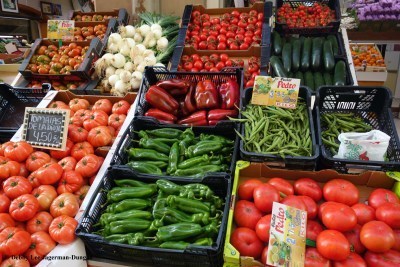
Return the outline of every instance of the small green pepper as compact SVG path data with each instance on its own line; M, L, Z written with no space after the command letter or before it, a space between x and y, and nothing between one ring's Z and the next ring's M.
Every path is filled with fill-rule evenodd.
M158 138L180 138L181 134L183 133L181 130L172 128L159 128L161 129L147 130L146 129L146 133L151 136L154 136Z
M223 166L219 165L202 165L204 166L200 166L186 169L178 169L175 173L176 176L186 176L202 177L207 172L218 172L222 170Z
M171 181L162 179L160 179L156 181L156 183L160 191L164 192L167 195L178 195L182 189L182 186L179 185Z
M119 243L134 245L139 245L144 242L144 235L141 233L130 233L126 234L115 234L104 237L107 241Z
M162 173L161 169L155 165L148 163L137 161L131 161L126 164L126 165L132 169L140 173L152 174L156 174L161 175Z
M179 143L177 142L173 144L169 152L169 158L167 172L169 174L174 173L177 169L177 167L179 159Z
M142 160L148 160L161 161L168 162L168 156L164 154L152 149L134 148L130 148L128 151L129 157L132 158Z
M203 227L203 232L206 237L216 237L214 236L218 235L219 230L219 226L217 224L215 220L208 225Z
M184 161L185 157L185 153L190 145L192 144L194 138L186 137L184 139L179 142L180 158L180 162Z
M210 213L211 204L203 202L199 200L193 199L189 199L177 196L171 195L167 197L167 204L171 207L179 209L179 210L193 214L196 213Z
M105 226L104 231L103 233L107 236L113 234L121 234L132 233L140 231L145 230L151 225L151 221L142 219L134 218L136 219L114 221Z
M146 138L141 138L139 142L139 147L147 149L152 149L156 151L164 154L168 154L170 150L170 146L162 142L158 141L154 140L156 139Z
M146 219L151 220L152 216L151 212L147 211L137 210L132 209L134 210L129 210L119 213L103 213L100 218L99 221L102 226L104 226L109 223L114 221L131 219L135 218Z
M193 244L195 244L201 246L212 246L213 242L213 239L208 237L203 237L205 238L200 238L196 240Z
M200 156L204 154L213 153L215 153L221 150L224 146L221 142L209 141L201 141L195 145L191 146L186 150L185 155L186 157L191 158L196 156Z
M186 248L190 243L183 241L167 241L169 242L164 242L159 246L160 248L169 249L173 249L182 250L186 249Z
M146 199L143 199L136 198L132 199L126 199L117 203L113 203L113 204L107 206L106 211L108 213L120 213L128 210L135 209L143 210L151 206L151 201Z
M184 131L183 131L180 137L180 139L194 139L195 137L195 135L192 129L193 128L188 128Z
M203 141L214 141L221 142L221 143L233 145L234 143L234 141L221 136L214 135L210 135L202 133L201 135L200 133L200 140Z
M190 158L178 164L178 169L187 169L192 167L199 166L199 164L205 163L208 164L210 160L208 155L206 154L201 156Z
M163 218L166 222L171 224L175 223L184 222L196 223L204 225L206 225L210 223L210 217L208 212L199 213L193 214L187 214L184 212L171 207L166 206L168 207L160 208L162 209L153 210L153 214L154 218L159 219Z
M190 237L196 236L200 234L204 231L203 227L201 227L201 225L193 223L175 223L177 224L173 224L165 226L159 228L156 235L156 238L161 241L180 241Z
M154 235L154 231L155 233L160 227L164 226L163 219L157 219L153 220L149 227L142 233L147 236Z
M166 168L168 164L166 163L168 162L160 161L129 161L135 163L137 167L138 166L141 166L138 164L150 164L159 168L162 169Z
M107 194L107 200L111 202L119 202L126 199L139 198L146 198L150 197L156 193L156 189L153 187L113 187Z
M156 187L156 191L157 189L157 185L153 183L145 183L137 180L131 179L114 179L114 183L119 187Z
M192 183L183 186L184 190L181 190L180 194L179 196L183 197L192 198L194 197L208 200L212 198L214 196L214 192L206 185L197 183ZM191 195L192 193L193 195L193 197L187 197Z

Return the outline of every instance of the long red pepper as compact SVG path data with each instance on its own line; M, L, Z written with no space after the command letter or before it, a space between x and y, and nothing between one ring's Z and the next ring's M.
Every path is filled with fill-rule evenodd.
M145 99L150 105L163 111L166 112L173 114L177 114L179 103L169 94L163 89L159 86L153 85L148 90L145 95Z

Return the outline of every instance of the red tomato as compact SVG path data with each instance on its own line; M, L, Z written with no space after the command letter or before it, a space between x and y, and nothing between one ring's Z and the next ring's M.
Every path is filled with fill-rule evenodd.
M25 161L28 157L33 152L33 148L30 144L25 141L20 141L7 145L4 150L4 156L14 161L21 162Z
M15 142L9 141L6 142L0 145L0 156L4 156L4 151L7 146L14 143Z
M74 170L77 162L76 159L70 156L69 156L60 160L58 163L63 169L64 171L73 170Z
M3 192L1 195L0 193L0 213L8 212L11 201L10 200Z
M359 202L359 192L357 187L352 183L346 180L342 179L333 179L326 183L323 188L323 196L326 201L332 201L342 203L351 206Z
M27 232L15 227L8 227L1 231L0 236L0 253L7 256L16 256L22 254L29 248L31 239L30 234Z
M374 208L375 209L376 209L381 205L388 202L393 203L400 203L400 201L396 194L395 193L391 191L386 189L378 188L379 189L375 189L370 195L368 199L368 204Z
M81 205L87 194L90 188L90 186L89 185L85 185L83 186L73 194L76 196L80 206L81 206Z
M30 194L32 190L32 186L29 181L25 178L21 176L12 176L6 180L5 181L3 185L3 188L5 195L11 199L14 199L24 194Z
M91 129L88 134L87 141L94 147L106 146L110 144L112 140L112 135L109 128L106 126L98 126L96 127Z
M108 122L108 115L102 110L97 110L92 112L88 119L83 122L83 127L87 130L89 131L94 128L98 126L107 126Z
M72 217L76 215L79 209L79 205L78 201L74 195L70 193L64 193L60 195L51 203L50 210L51 215L55 218L61 215L66 215Z
M85 178L89 178L97 173L100 168L102 163L100 161L99 157L93 154L90 154L85 156L78 162L76 166L75 171L81 175Z
M32 265L36 265L37 264L51 251L55 248L56 244L54 241L47 232L41 231L34 233L31 236L31 241L29 249L24 253L26 257Z
M122 126L126 118L126 115L124 114L111 114L108 119L108 125L114 127L112 128L117 129Z
M365 246L361 243L360 236L361 226L357 224L354 228L344 233L344 234L352 247L356 253L361 254L365 252Z
M87 130L82 127L78 126L79 125L70 124L68 127L68 137L71 141L75 143L82 142L87 140L88 132Z
M13 227L15 226L15 222L13 218L7 213L0 213L0 232L4 230L5 228L9 227Z
M394 250L390 250L383 253L375 253L371 251L367 251L364 256L364 260L366 261L368 267L396 267L400 266L400 252Z
M2 156L0 156L0 179L6 179L10 177L10 176L14 176L19 175L19 173L21 169L20 165L24 165L23 164L22 162L21 164L15 161L9 160L9 159Z
M36 188L32 191L32 195L38 200L39 204L39 210L46 211L48 211L53 200L57 197L57 193L55 189L52 185L40 185L40 186Z
M270 214L263 216L257 223L255 227L255 230L257 235L260 240L264 242L268 242L269 241L270 231L270 227L271 219L272 215Z
M390 250L394 246L395 242L395 236L393 231L386 223L378 221L370 221L362 226L360 234L360 239L362 244L369 250L373 252L381 253Z
M95 111L100 110L105 112L106 114L110 114L112 110L113 105L112 104L110 100L106 99L101 99L97 101L93 104L92 111Z
M35 152L34 152L30 155L29 156L26 161L26 166L29 171L32 172L36 170L45 164L49 162L50 162L50 156L46 153L41 151L37 151Z
M39 212L31 219L26 223L26 230L31 234L42 231L47 232L50 225L53 219L53 218L50 213L49 213L45 211L40 211L42 212Z
M375 213L377 220L382 221L389 225L392 229L400 229L400 204L396 203L386 203L381 205L376 209L376 213Z
M39 208L39 203L38 201L33 195L29 194L25 194L18 197L12 201L9 208L9 212L13 219L17 221L26 221L30 219L35 215Z
M84 182L83 177L78 172L73 170L68 170L70 171L64 171L57 188L57 192L58 194L67 193L73 193L80 189L83 186Z
M296 180L294 184L294 188L295 194L300 195L305 195L310 197L316 202L318 202L322 197L322 190L318 184L318 183L313 180L309 178L303 178Z
M363 258L359 255L357 253L351 252L348 258L342 261L336 261L333 263L333 267L367 267L367 265Z
M318 207L314 200L311 197L307 196L299 196L302 200L306 206L307 212L307 218L310 219L315 219L317 215L318 209Z
M77 143L72 147L71 152L71 156L75 158L78 161L84 157L85 156L90 154L94 154L94 149L92 145L88 142L84 141L84 142Z
M348 241L344 235L340 232L335 230L324 230L318 235L316 245L318 252L324 257L328 259L338 261L345 260L350 254L350 245Z
M318 251L316 248L306 248L305 260L304 267L331 267L330 261L322 256Z
M61 166L57 163L52 162L54 163L49 163L44 165L36 171L36 177L40 183L40 184L44 185L48 185L56 183L61 177L63 172L63 170Z
M247 256L255 258L259 258L261 255L263 248L263 244L258 238L254 230L244 227L237 227L233 232L231 236L230 242L239 252L241 256Z
M4 260L0 266L1 267L30 267L30 264L28 260L24 257L19 255L18 257L10 257Z
M239 199L248 200L250 200L249 201L253 199L253 194L254 188L263 183L258 179L251 179L247 180L239 185L238 192Z
M55 218L52 222L49 228L49 233L52 239L57 242L61 244L68 244L75 240L75 230L77 226L77 221L73 218L66 215L62 215L60 216Z
M90 104L86 99L80 98L77 98L70 100L69 105L70 109L75 112L81 109L88 109Z
M50 104L48 107L48 108L61 109L70 109L68 105L65 103L61 101L55 101L51 103Z
M22 176L26 178L29 176L29 172L26 167L26 164L22 163L18 165L20 165L20 171L18 175L21 176Z
M74 144L71 140L67 139L66 148L65 150L50 150L50 153L51 157L56 159L59 160L70 155L71 154L71 150Z
M81 110L76 111L74 115L70 120L73 120L73 124L79 126L83 126L83 123L84 121L89 119L92 113L92 111L84 109L79 109Z
M311 240L316 241L318 234L322 232L324 230L322 225L319 222L311 220L308 220L307 223L306 238Z
M267 246L265 247L264 248L261 254L261 263L265 265L263 266L271 266L266 264L267 263L268 251L268 246Z
M395 238L395 244L392 248L393 250L400 251L400 230L393 230Z
M375 220L375 210L374 208L363 203L358 203L354 205L353 204L352 208L355 212L357 217L357 222L359 225L363 225L368 222L374 220Z
M275 187L279 192L282 198L286 197L284 196L292 195L294 194L294 190L292 185L286 180L281 178L271 178L267 183Z
M279 194L278 190L276 188L269 184L261 184L254 188L253 194L254 202L254 203L258 210L262 211L263 212L269 213L273 210L272 209L273 202L279 202L280 197Z
M128 111L130 107L130 105L127 101L123 100L120 100L112 106L112 113L119 114L123 114L127 115Z
M340 203L335 203L327 206L323 209L322 214L322 221L325 226L329 229L337 230L338 231L345 232L350 230L354 228L357 223L357 218L354 210L344 204Z
M262 216L262 215L261 211L257 209L254 203L246 200L240 200L235 204L234 215L234 220L238 227L246 227L251 229L255 229L257 223Z
M301 197L301 196L290 195L286 197L281 201L281 203L286 205L289 206L302 210L307 211L307 207L302 198Z

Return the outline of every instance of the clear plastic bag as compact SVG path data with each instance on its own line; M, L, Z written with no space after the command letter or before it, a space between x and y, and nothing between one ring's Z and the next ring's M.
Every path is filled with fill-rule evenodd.
M347 159L354 160L363 160L380 161L384 161L390 139L390 136L383 132L378 130L373 130L366 133L358 133L354 132L350 133L343 133L338 136L340 143L338 154L333 157L337 158Z

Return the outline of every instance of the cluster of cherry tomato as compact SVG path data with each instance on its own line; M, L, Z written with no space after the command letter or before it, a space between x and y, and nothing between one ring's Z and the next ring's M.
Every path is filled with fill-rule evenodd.
M328 182L321 188L319 184L310 178L302 178L295 181L293 185L287 180L280 178L273 178L264 183L258 179L249 179L240 184L238 188L238 199L234 209L234 219L236 227L231 236L230 243L240 252L241 256L248 256L260 260L266 265L268 254L268 244L270 237L270 225L273 202L279 202L303 210L307 211L307 221L306 238L316 242L316 247L306 247L305 266L333 266L337 267L354 266L385 267L400 266L400 198L393 192L386 189L378 188L372 191L368 198L368 204L360 202L360 193L358 188L349 181L341 179L334 179Z
M83 47L73 42L67 45L63 45L59 48L55 45L44 45L40 46L32 57L28 66L26 68L34 73L45 74L71 74L71 70L77 70L83 61L84 57L86 53L90 46Z
M71 113L71 120L68 130L67 148L63 151L55 150L36 150L25 141L15 142L10 141L0 145L0 266L36 266L57 244L70 244L75 238L75 229L78 223L74 218L94 179L104 160L102 157L95 155L95 149L112 143L125 118L130 106L128 102L121 100L113 105L108 99L98 100L90 109L88 100L82 99L73 99L67 104L61 101L56 101L50 104L50 108L69 109Z
M213 17L211 18L209 14L201 14L200 11L194 10L191 15L191 20L188 27L185 43L192 46L196 49L205 50L246 50L253 44L257 45L261 42L263 19L264 21L264 13L253 10L246 12L233 11L230 13L226 13L219 17Z
M186 55L182 55L180 64L178 66L178 71L199 72L217 72L221 70L226 67L238 67L245 68L245 86L249 87L253 86L255 76L260 75L260 58L253 56L248 59L243 60L239 58L229 58L229 55L225 53L218 54L214 53L209 56L205 55L201 56L198 54Z
M96 22L105 21L114 17L115 16L107 15L96 14L92 15L78 15L80 14L73 16L72 20L76 21L89 22Z
M55 90L74 90L78 88L80 86L86 82L72 81L51 81L45 80L41 81L37 80L33 80L28 83L27 88L42 88L42 84L45 83L50 83Z
M282 23L286 23L289 28L311 28L315 27L326 26L335 19L335 10L330 9L329 6L324 4L314 3L314 5L310 6L301 5L297 7L291 7L290 3L285 3L278 9L277 14L277 22Z
M74 30L74 41L83 41L90 40L96 37L98 37L102 40L107 30L107 26L104 24L99 24L95 26L75 27Z

